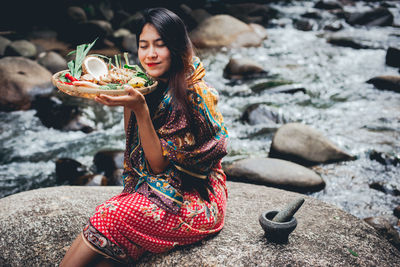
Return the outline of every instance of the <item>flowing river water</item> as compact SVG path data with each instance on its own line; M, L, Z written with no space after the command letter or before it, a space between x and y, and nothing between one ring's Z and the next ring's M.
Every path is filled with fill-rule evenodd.
M394 208L400 204L400 197L393 193L400 189L400 167L393 164L385 165L369 158L374 151L398 159L400 155L400 94L376 89L365 81L379 75L398 75L398 69L385 65L385 57L388 46L400 45L400 29L392 27L352 27L343 22L344 29L337 33L370 45L371 49L356 49L334 46L325 41L328 33L318 29L318 24L313 31L299 31L294 28L291 20L310 10L314 2L306 1L287 5L274 7L283 13L282 17L273 21L274 27L268 28L268 38L261 47L197 51L207 69L206 80L220 92L219 106L230 134L229 155L223 160L228 163L241 158L267 156L274 132L285 122L298 122L306 124L320 131L343 150L357 157L354 161L320 165L313 168L326 182L326 188L310 195L314 197L337 206L360 218L391 215ZM62 100L76 103L83 108L83 121L97 130L91 133L75 132L65 132L45 127L35 115L35 110L0 113L0 197L31 189L55 185L55 162L57 158L66 157L74 159L88 166L92 165L93 155L100 150L111 149L125 149L122 108L110 108L99 105L90 100L74 98L57 93ZM249 80L234 84L222 76L224 67L231 58L249 58L260 64L269 72L266 78ZM307 91L293 94L270 94L267 89L256 94L249 88L254 84L271 79L284 80L303 86ZM280 117L278 124L261 116L254 125L245 124L239 119L248 105L260 103ZM381 183L388 189L386 193L370 188L370 183ZM394 13L395 21L399 25L400 6L398 3ZM326 11L323 21L333 20ZM355 10L363 9L363 6L354 6Z

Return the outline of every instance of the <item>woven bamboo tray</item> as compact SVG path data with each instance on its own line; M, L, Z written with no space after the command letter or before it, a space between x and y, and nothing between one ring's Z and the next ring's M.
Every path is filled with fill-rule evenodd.
M66 84L59 80L59 76L69 70L64 70L54 74L52 77L52 81L53 85L57 87L61 91L69 95L79 97L92 99L101 94L109 95L114 96L126 95L128 93L123 89L119 89L115 90L109 89L108 90L104 89L98 89L90 88L82 86L78 86ZM144 95L149 94L157 88L158 82L156 81L150 86L146 87L134 88Z

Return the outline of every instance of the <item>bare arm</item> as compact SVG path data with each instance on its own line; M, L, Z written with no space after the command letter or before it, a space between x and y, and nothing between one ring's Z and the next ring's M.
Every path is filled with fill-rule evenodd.
M132 110L135 114L138 125L140 139L144 152L145 156L153 172L156 174L163 172L169 163L168 159L162 155L162 149L160 140L155 130L151 120L149 111L144 96L131 87L126 89L130 95L120 96L113 96L101 95L95 99L98 102L110 106L124 106L124 124L125 132L127 132L128 122Z
M125 134L127 134L128 127L129 123L130 117L132 110L126 107L124 107L124 126Z

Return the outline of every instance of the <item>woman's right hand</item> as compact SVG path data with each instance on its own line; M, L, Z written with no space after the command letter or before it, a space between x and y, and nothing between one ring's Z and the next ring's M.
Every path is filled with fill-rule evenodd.
M131 110L137 115L138 115L142 112L147 110L147 106L144 95L129 85L124 85L124 89L127 95L117 96L112 96L101 94L98 96L96 96L94 100L99 103L109 106L122 106Z

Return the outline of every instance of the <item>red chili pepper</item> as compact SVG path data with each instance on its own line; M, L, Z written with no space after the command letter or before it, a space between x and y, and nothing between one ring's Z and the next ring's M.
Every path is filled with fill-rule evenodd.
M66 72L65 77L71 81L71 82L78 81L78 79L77 79L70 74L71 73L67 73Z
M58 82L69 85L73 85L72 82L68 82L58 81Z

